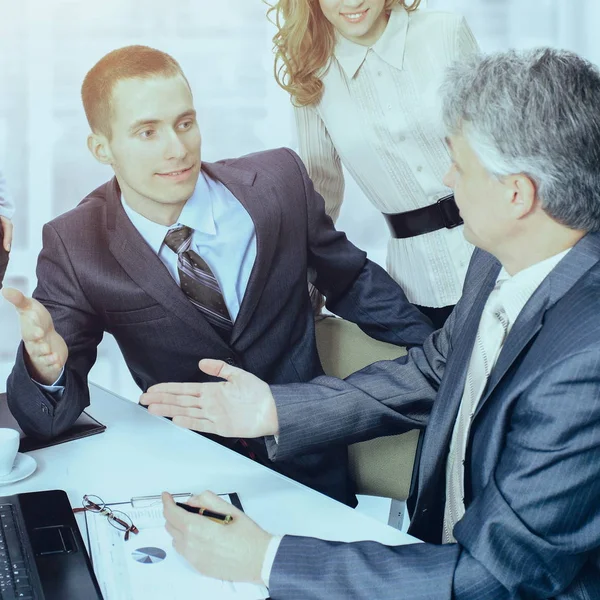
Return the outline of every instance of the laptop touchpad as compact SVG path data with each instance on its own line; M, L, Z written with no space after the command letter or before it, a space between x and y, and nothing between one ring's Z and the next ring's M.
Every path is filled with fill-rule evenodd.
M35 555L40 556L72 553L77 549L72 531L69 527L63 526L52 526L33 529L30 535L30 538Z

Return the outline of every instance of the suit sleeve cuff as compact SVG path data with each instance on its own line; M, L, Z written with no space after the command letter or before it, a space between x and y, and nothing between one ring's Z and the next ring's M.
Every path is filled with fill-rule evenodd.
M283 537L284 536L273 536L270 541L266 552L261 571L261 578L265 586L268 588L272 569L276 555Z
M42 390L52 395L55 400L61 399L64 393L65 389L65 372L63 367L59 376L53 384L49 385L45 385L35 381L32 377L32 381Z

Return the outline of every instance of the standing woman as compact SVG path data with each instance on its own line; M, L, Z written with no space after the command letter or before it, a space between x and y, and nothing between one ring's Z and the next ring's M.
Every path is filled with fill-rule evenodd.
M328 214L336 221L343 200L344 188L343 164L375 207L384 214L392 235L388 243L387 270L403 288L409 299L431 319L436 327L441 327L459 298L472 247L463 237L460 218L450 191L441 181L451 162L443 134L438 90L446 65L479 51L464 18L449 13L417 11L420 1L392 0L280 0L269 9L278 30L274 38L276 54L275 77L280 86L290 93L295 108L300 152L316 188L324 198Z

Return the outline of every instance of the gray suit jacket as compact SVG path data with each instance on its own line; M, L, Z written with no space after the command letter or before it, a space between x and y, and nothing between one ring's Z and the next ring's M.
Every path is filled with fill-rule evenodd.
M114 179L90 194L75 208L44 226L44 243L37 267L38 285L33 295L49 309L58 332L65 338L69 348L64 397L57 403L32 382L24 364L22 347L8 382L8 405L27 435L51 438L69 427L89 403L87 376L96 358L96 349L105 331L114 334L135 381L143 391L154 384L167 381L195 382L208 379L198 370L198 360L207 357L225 360L274 383L307 381L323 372L316 351L313 315L307 291L307 272L311 273L316 287L326 295L329 309L359 324L367 333L396 344L421 344L432 329L428 321L409 303L397 284L335 229L299 158L286 148L216 163L202 165L209 175L226 185L249 212L257 234L257 256L230 340L227 344L191 303L127 217L120 201L120 190ZM350 504L355 500L346 468L346 446L341 446L286 462L279 468L288 475ZM267 460L264 444L256 440L254 450Z
M409 532L427 543L391 548L371 542L340 544L306 538L284 537L271 574L271 594L274 599L423 599L440 600L571 599L592 600L600 597L600 234L596 233L585 236L548 275L523 309L506 340L474 418L465 464L466 514L453 530L458 544L440 545L444 510L446 458L466 376L466 370L484 304L495 283L501 265L483 250L474 252L462 297L444 328L397 361L376 363L343 381L322 377L307 385L273 386L280 420L279 444L269 443L272 458L284 458L300 452L321 450L331 443L354 442L427 424L410 500L412 519Z

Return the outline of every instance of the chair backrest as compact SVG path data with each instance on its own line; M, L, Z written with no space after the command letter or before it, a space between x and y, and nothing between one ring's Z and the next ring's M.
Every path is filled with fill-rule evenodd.
M419 438L419 431L414 430L404 434L379 438L351 445L349 449L349 455L351 472L357 486L357 493L405 500L409 492L417 443ZM380 360L392 360L406 354L406 349L373 339L367 335L355 324L336 317L324 317L316 321L316 337L318 351L325 373L332 376L343 378L367 365Z

